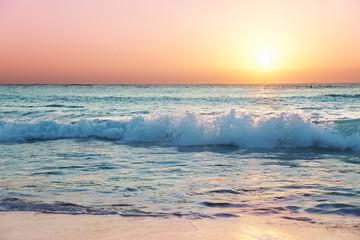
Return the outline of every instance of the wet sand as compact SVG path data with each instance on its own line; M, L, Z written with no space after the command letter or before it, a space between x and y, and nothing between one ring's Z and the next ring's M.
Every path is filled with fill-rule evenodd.
M248 217L213 219L191 219L180 217L159 218L147 217L122 217L115 215L82 215L50 214L30 212L14 212L0 212L0 239L4 240L37 239L93 239L160 240L175 240L190 239L198 240L202 239L213 240L247 239L248 240L262 239L266 240L275 239L282 240L303 239L344 239L351 240L360 239L360 224L346 225L338 225L316 224L298 221L266 220L259 217Z

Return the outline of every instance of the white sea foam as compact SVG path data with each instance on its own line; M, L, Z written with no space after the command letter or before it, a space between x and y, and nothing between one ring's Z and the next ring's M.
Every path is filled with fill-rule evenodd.
M177 146L204 145L233 145L245 148L277 148L316 147L346 150L344 149L360 150L360 141L359 128L352 126L352 131L343 131L334 124L315 124L308 119L298 114L282 113L275 116L256 118L250 114L238 113L234 109L227 114L213 115L202 115L186 112L175 114L163 114L155 113L148 115L139 115L131 118L115 120L93 119L84 119L73 122L58 122L53 120L45 121L28 121L0 120L0 141L4 142L15 141L42 140L69 138L88 138L95 137L109 139L120 140L125 143L138 142L172 145Z

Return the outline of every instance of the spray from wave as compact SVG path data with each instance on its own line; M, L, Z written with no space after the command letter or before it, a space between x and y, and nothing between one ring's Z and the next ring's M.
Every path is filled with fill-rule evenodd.
M74 138L100 138L118 140L124 143L150 143L177 146L208 145L232 145L244 148L285 148L314 147L344 150L348 149L360 151L360 121L354 121L350 127L346 125L346 129L337 123L317 124L298 114L284 113L274 116L264 116L256 119L252 114L239 113L232 109L229 113L216 115L202 115L186 112L175 114L162 114L156 113L148 115L140 115L125 119L110 120L98 119L83 119L72 122L58 122L53 120L45 121L28 121L0 120L0 141L5 142L37 140L46 140Z

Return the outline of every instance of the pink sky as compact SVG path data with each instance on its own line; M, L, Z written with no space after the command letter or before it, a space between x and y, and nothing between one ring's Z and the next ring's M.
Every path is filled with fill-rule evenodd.
M279 1L250 1L231 0L223 1L201 0L181 1L159 0L148 1L133 0L129 1L111 0L104 1L96 0L0 0L0 83L171 83L265 83L360 82L360 0ZM270 54L270 59L266 66L261 63L261 55Z

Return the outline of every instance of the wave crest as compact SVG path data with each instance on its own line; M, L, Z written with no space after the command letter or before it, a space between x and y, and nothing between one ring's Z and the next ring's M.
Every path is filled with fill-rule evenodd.
M234 109L228 113L217 115L199 115L188 112L176 114L162 114L156 113L148 115L139 115L131 118L114 120L106 119L83 119L73 122L41 121L31 122L8 120L0 120L0 141L5 142L14 141L47 140L69 138L89 138L93 137L100 138L119 140L125 143L149 143L179 146L202 145L233 145L244 148L281 148L312 147L360 150L359 122L355 122L356 126L351 127L351 132L337 128L337 123L325 124L316 124L298 114L284 113L275 116L255 118L252 114L237 113Z

